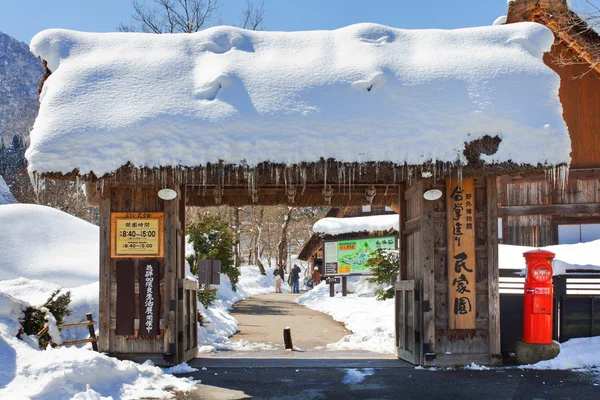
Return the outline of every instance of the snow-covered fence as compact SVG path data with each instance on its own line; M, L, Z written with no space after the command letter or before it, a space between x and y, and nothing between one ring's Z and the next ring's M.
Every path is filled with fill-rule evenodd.
M64 341L60 344L50 341L50 345L53 347L82 344L87 343L92 343L92 347L94 351L98 351L98 344L97 346L98 339L95 333L94 325L98 322L94 321L91 313L86 313L86 321L74 323L58 325L59 330L77 327L82 326L88 326L90 335L89 339L84 339L68 341ZM38 338L41 337L47 333L49 333L50 328L50 324L46 323L43 329L37 334Z

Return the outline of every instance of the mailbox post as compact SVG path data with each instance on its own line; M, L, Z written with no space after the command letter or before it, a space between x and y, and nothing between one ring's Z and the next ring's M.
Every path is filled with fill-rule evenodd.
M555 256L552 252L541 250L533 250L523 253L526 260L527 268L527 275L524 290L524 297L523 342L537 344L552 344L553 310L553 306L552 261Z
M534 250L523 253L527 266L527 274L524 288L523 309L523 339L517 343L515 350L516 359L519 364L531 364L556 357L560 350L560 346L552 340L553 316L553 288L552 279L553 275L552 264L555 254L544 250Z

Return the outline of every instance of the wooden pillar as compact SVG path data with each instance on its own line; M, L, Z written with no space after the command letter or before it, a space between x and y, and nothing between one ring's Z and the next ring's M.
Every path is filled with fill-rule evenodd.
M164 339L166 353L170 354L173 359L174 364L180 363L181 355L178 350L178 317L177 313L178 307L178 297L179 287L177 265L177 228L179 217L178 200L171 200L169 201L164 201L164 234L165 238L164 253L164 262L165 300L167 305L166 326L166 330ZM180 192L177 190L179 197Z
M100 352L110 352L110 326L111 282L111 269L110 246L110 215L111 209L110 188L105 187L100 200L99 263L99 339L98 344Z
M423 353L435 353L435 284L434 231L433 211L435 202L428 200L423 200L423 210L421 218L422 256L423 264L422 277L422 300L421 305L422 311Z
M489 319L489 332L490 356L501 356L500 329L500 310L499 287L498 236L497 224L498 216L498 205L496 177L491 177L486 179L487 205L487 233L488 273Z

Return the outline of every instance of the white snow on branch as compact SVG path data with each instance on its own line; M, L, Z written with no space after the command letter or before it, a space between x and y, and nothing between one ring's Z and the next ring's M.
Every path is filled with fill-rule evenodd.
M342 218L331 218L333 217L324 218L316 222L313 227L313 232L326 235L336 235L348 233L370 232L394 230L398 231L399 227L399 216L396 214L390 214L388 215L382 215L362 217Z
M430 160L453 162L461 158L465 143L487 135L502 137L499 149L488 161L554 165L570 161L570 141L558 97L559 77L543 63L542 54L550 49L554 39L549 29L533 22L453 30L402 30L375 24L358 24L331 31L283 32L248 31L232 27L215 27L193 34L87 33L52 29L35 35L30 46L34 54L48 61L52 74L44 84L40 111L31 134L31 145L27 152L30 171L51 172L110 173L130 161L135 166L196 166L214 162L255 165L265 160L289 164L331 158L346 162L379 161L418 165Z

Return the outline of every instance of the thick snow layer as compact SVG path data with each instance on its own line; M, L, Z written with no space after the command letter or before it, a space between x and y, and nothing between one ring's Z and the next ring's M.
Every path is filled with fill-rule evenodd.
M399 216L396 214L390 214L388 215L382 215L362 217L342 218L334 218L330 217L319 220L313 225L313 232L325 235L338 235L348 233L369 232L395 230L399 231Z
M50 207L27 204L8 204L0 207L0 280L13 279L23 277L30 279L38 279L68 287L80 286L98 281L99 255L99 227Z
M556 255L553 261L553 275L561 275L567 273L567 270L596 270L600 272L600 258L597 257L600 252L600 239L592 242L573 244L558 245L543 247L541 249L553 252ZM505 245L499 245L499 266L503 269L515 269L525 273L526 265L523 255L525 251L538 249L534 247Z
M570 339L570 340L560 345L560 352L558 356L552 360L542 361L536 364L523 366L524 368L533 369L557 369L561 370L584 369L600 367L600 336L594 336L596 337Z
M334 320L341 322L353 333L336 342L327 345L327 350L363 350L390 354L395 351L394 342L394 300L377 301L375 297L374 292L377 286L367 282L365 277L348 277L348 288L349 294L343 298L341 294L341 284L337 285L338 292L334 298L329 297L329 286L324 282L298 298L297 303L332 316Z
M100 176L130 162L137 166L181 165L194 166L223 160L227 163L256 165L263 161L293 163L331 158L341 161L389 161L400 164L420 164L429 160L455 162L462 154L464 144L486 134L503 138L498 151L489 161L558 164L570 161L570 140L558 96L559 77L542 62L542 54L551 48L554 38L550 30L536 23L451 30L402 30L374 24L358 24L331 31L285 32L258 32L229 27L214 27L194 34L88 33L52 29L39 33L31 41L32 52L46 60L53 73L43 87L40 111L33 129L27 155L30 171L67 173L77 168L83 174L92 171Z
M17 202L13 196L8 186L1 175L0 176L0 205L16 203Z
M18 300L0 290L0 398L4 399L29 398L55 400L73 398L82 399L111 398L116 399L141 398L165 398L172 397L172 390L189 390L195 387L194 383L186 379L177 378L148 363L141 365L128 361L120 361L96 352L74 347L43 350L36 349L33 338L25 337L23 342L15 337L19 328L18 319L22 317L22 310L28 303Z

